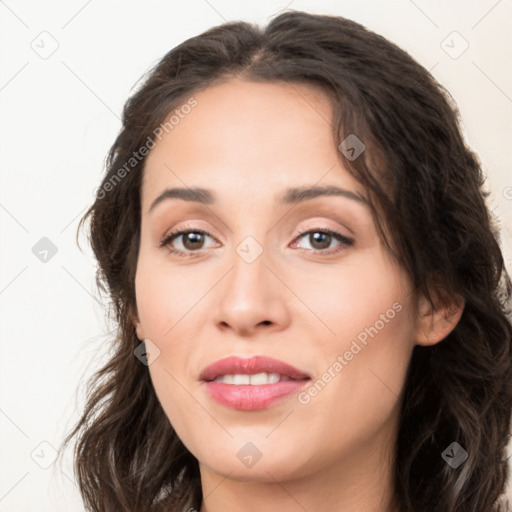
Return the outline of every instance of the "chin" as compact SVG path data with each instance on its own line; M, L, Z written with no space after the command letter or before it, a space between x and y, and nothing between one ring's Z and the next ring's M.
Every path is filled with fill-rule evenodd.
M257 436L253 435L254 443L247 441L239 441L240 437L236 437L227 444L218 445L216 450L211 448L206 453L197 453L196 457L201 465L206 466L217 473L238 481L270 483L303 477L312 470L314 465L312 457L308 457L301 446L300 459L297 453L297 445L285 447L282 443L276 444L263 438L259 442Z

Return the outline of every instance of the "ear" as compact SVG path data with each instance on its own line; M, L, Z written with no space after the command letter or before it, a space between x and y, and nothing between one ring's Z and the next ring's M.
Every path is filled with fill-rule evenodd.
M139 319L138 312L132 309L131 307L130 316L130 317L135 328L137 337L140 341L144 341L145 337L140 320Z
M144 341L145 337L146 338L142 329L140 322L136 322L135 325L137 337L140 341Z
M426 297L422 295L419 300L416 332L416 336L415 340L418 345L429 346L439 343L449 335L458 323L463 313L465 302L463 298L459 296L451 297L444 296L434 301L434 308Z

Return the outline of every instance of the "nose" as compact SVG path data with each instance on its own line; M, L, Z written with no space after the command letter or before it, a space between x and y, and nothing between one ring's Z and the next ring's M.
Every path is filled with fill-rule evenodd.
M239 336L253 336L261 332L268 334L286 328L290 321L290 314L288 306L291 293L283 282L275 265L271 265L265 249L257 256L257 247L249 245L249 253L239 250L234 252L230 269L216 292L215 301L216 306L214 320L217 327L221 330L226 331L230 330ZM250 251L253 251L252 257Z

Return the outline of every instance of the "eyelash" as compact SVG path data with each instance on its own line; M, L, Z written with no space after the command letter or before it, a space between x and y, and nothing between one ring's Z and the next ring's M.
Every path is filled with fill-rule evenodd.
M354 241L351 239L334 230L327 228L320 228L316 229L309 229L298 233L294 241L305 235L315 233L321 233L330 235L343 244L334 250L330 249L324 249L320 250L316 249L311 250L307 249L301 249L316 254L332 255L339 252L345 249L345 248L353 245ZM164 234L158 246L162 248L166 247L169 252L181 257L196 257L200 250L194 251L184 251L173 249L170 245L175 239L184 234L193 233L204 235L211 236L208 232L198 229L183 228L183 229ZM196 256L192 256L195 252Z

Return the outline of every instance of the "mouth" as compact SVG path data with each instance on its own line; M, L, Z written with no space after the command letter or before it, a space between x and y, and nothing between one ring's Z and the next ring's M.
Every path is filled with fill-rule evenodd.
M241 358L232 356L218 361L204 369L200 375L200 379L204 385L209 396L217 402L227 407L246 411L266 409L272 405L287 398L304 387L311 378L308 374L282 361L276 359L260 356L249 358Z
M222 375L214 379L213 382L220 382L232 385L262 385L273 384L286 381L295 380L285 375L281 375L278 373L274 373L260 372L262 373L250 374L232 374Z

